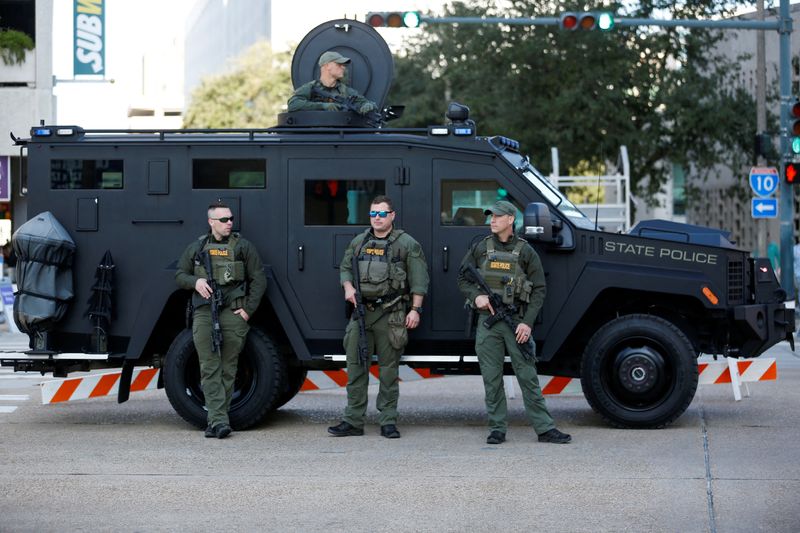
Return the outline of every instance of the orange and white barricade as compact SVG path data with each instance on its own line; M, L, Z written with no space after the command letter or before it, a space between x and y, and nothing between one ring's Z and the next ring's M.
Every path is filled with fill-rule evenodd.
M749 396L748 382L777 380L777 367L775 358L763 358L743 360L729 358L725 360L698 363L699 385L732 383L735 401L741 400L741 387L745 386L746 396ZM117 394L121 371L42 382L42 404L50 404ZM345 387L347 383L347 372L343 368L334 370L310 370L300 392L330 389ZM539 375L539 381L544 395L575 394L582 394L580 379L567 377ZM133 372L130 392L155 389L157 385L158 369L150 368L136 368ZM400 364L399 371L400 380L405 382L444 377L426 368L414 368ZM506 391L511 398L515 396L514 376L505 376ZM370 368L370 384L378 384L379 369L376 364Z

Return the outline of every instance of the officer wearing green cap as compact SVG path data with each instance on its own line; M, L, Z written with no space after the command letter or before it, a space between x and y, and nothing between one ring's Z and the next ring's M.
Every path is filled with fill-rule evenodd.
M506 352L510 357L512 366L522 392L526 413L536 432L540 442L567 443L571 441L570 435L560 432L548 411L538 380L535 362L524 357L518 345L530 341L534 321L543 304L546 292L545 276L539 256L527 242L514 234L514 222L518 212L512 202L498 201L483 213L491 218L491 234L473 245L464 257L458 279L459 288L467 301L478 313L475 349L483 377L490 432L486 442L490 444L499 444L505 441L507 429L507 407L503 379L503 369ZM468 264L475 266L491 290L502 297L504 304L514 304L519 311L515 319L518 323L514 331L503 321L495 322L490 329L483 322L495 313L486 294L482 294L479 286L464 276L464 267Z
M383 194L372 199L369 215L371 227L353 239L345 251L340 267L340 280L344 290L344 299L356 305L354 277L358 275L361 302L367 307L365 320L369 353L378 355L379 375L379 391L376 403L379 414L380 434L387 438L400 438L400 433L396 427L399 390L399 361L408 340L408 329L415 329L421 321L423 299L427 292L429 280L426 261L420 244L407 233L394 227L395 213L391 199ZM328 428L328 432L335 437L364 435L364 422L367 405L367 391L369 376L358 357L359 326L355 313L345 330L344 345L347 356L347 404L343 421L339 424ZM352 263L355 255L357 271L353 271Z
M262 263L255 246L233 231L233 216L229 207L222 203L214 203L208 207L207 213L210 230L189 245L180 258L175 278L179 287L192 291L193 318L192 322L193 338L200 365L201 381L207 412L207 426L204 437L226 438L232 431L228 416L237 369L239 355L244 345L249 329L248 321L258 307L267 285ZM213 348L210 298L212 294L204 254L209 254L213 278L222 291L224 305L218 310L223 342L218 352Z
M324 93L333 93L345 98L352 98L355 107L360 115L364 115L377 110L377 105L340 81L345 77L346 66L351 60L335 51L326 51L320 57L318 63L320 70L319 79L309 82L298 87L288 101L288 112L307 110L320 110L339 111L343 110L342 105L319 95L317 89Z

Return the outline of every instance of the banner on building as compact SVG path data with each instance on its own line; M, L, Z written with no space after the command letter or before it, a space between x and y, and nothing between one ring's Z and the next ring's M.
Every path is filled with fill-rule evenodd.
M0 156L0 202L9 202L11 198L11 180L10 175L11 171L10 166L10 156Z
M74 0L74 76L84 75L105 76L105 11L104 0Z

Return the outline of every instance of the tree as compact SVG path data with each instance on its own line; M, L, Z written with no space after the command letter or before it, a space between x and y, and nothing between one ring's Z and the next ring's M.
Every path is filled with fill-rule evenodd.
M260 128L272 126L276 123L276 115L283 110L287 100L292 92L290 73L291 53L273 53L267 42L261 42L253 45L235 60L233 71L228 73L204 79L199 87L193 91L191 101L185 116L184 128Z
M477 25L431 24L416 38L407 43L405 53L397 62L397 77L390 97L391 103L407 103L407 114L396 125L425 126L433 116L438 123L449 99L469 104L480 134L503 133L519 140L535 161L548 162L550 146L558 146L563 167L574 168L582 163L601 164L626 144L631 158L633 186L647 197L660 190L670 171L669 163L679 163L706 178L722 165L738 171L748 162L755 128L752 97L729 80L737 70L735 63L720 54L717 47L724 39L724 32L695 29L616 26L613 31L562 31L553 26ZM445 16L486 16L519 17L550 16L570 10L612 10L620 16L664 18L709 18L727 15L732 3L715 0L700 0L676 3L659 0L591 5L580 2L530 1L514 0L504 9L487 0L471 0L447 5Z

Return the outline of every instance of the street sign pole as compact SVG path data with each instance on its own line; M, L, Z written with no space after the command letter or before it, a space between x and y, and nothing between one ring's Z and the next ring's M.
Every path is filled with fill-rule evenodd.
M791 104L791 62L790 55L792 24L789 9L789 0L780 0L780 9L779 48L780 96L782 109L780 121L780 152L782 156L780 166L780 176L784 176L787 163L786 159L790 145L790 126L789 111ZM787 300L794 301L795 297L793 252L794 240L794 186L781 178L780 183L780 248L781 254L780 258L781 270L780 282L787 295Z

